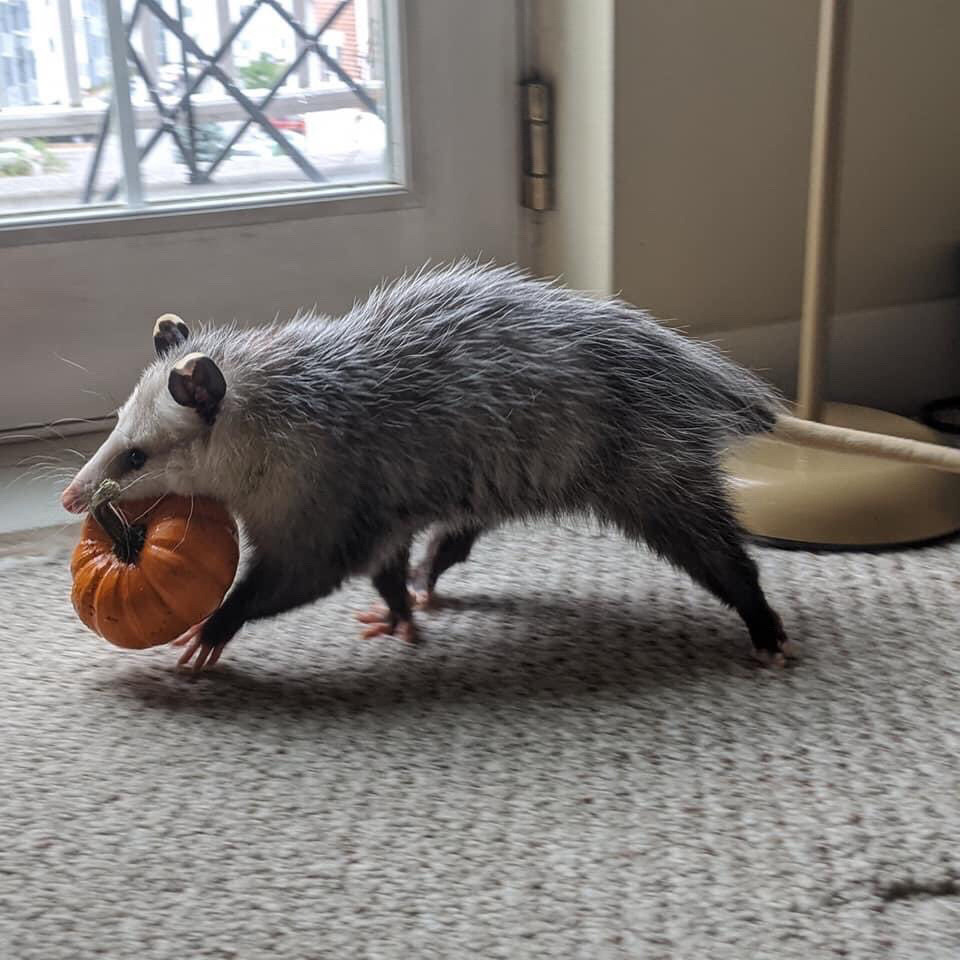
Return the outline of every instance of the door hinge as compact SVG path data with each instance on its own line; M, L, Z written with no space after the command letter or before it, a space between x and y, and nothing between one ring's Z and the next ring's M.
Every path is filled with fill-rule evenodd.
M539 211L551 209L553 200L552 129L552 99L550 86L542 81L536 80L523 83L524 142L523 147L523 206Z

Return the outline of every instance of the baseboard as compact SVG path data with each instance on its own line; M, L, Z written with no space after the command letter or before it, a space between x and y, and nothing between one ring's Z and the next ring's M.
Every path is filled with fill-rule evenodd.
M923 404L938 397L960 393L960 298L899 305L841 315L832 321L828 358L828 399L867 405L914 416ZM773 324L712 333L707 337L735 359L763 374L789 397L795 396L800 325L798 319Z

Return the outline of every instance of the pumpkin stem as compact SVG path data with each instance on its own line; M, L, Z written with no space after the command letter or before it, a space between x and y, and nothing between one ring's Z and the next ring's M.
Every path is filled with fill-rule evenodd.
M115 502L121 491L118 483L112 480L105 480L98 487L91 500L91 514L113 541L115 554L121 562L131 564L136 562L146 539L146 525L131 525Z

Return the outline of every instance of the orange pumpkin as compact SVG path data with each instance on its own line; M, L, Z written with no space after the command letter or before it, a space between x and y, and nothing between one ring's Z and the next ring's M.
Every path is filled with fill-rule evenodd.
M97 492L71 561L73 607L84 624L111 643L124 648L141 649L167 643L215 611L235 577L239 555L237 528L230 514L216 500L168 495L159 500L113 502L120 488L108 480Z

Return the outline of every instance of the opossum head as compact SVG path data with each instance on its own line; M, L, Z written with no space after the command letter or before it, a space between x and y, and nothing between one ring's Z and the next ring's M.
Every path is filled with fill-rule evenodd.
M121 499L150 498L168 493L222 495L213 432L226 402L228 383L219 366L206 354L188 352L189 331L185 323L170 313L157 320L154 330L155 362L144 371L137 386L118 412L117 426L62 493L61 501L65 509L76 514L87 509L94 492L104 480L116 480L122 492Z

